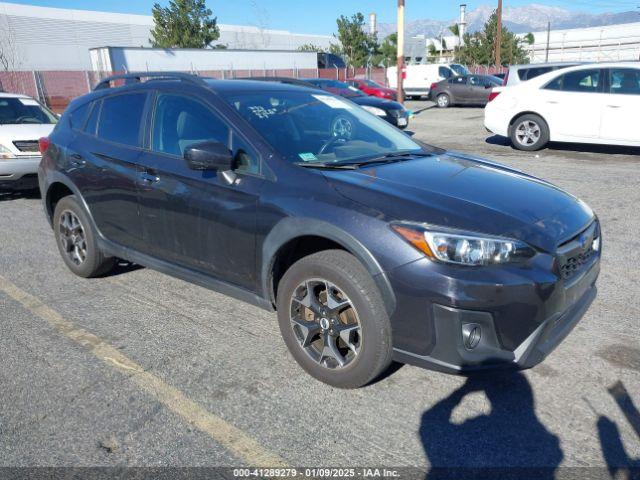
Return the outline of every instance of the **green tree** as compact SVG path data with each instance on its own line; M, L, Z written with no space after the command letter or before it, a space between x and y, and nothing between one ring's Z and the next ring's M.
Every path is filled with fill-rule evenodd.
M320 47L311 43L307 43L309 44L304 44L300 46L299 46L297 50L303 52L325 52L325 49L322 47Z
M465 33L463 40L463 45L458 48L455 53L456 61L470 65L493 65L495 58L495 50L497 35L497 15L495 10L486 23L482 31L471 34ZM502 61L504 65L529 63L529 58L527 52L522 46L528 42L528 39L523 40L503 26L502 33L501 49L502 53Z
M397 33L392 33L386 37L379 46L376 53L373 57L372 64L375 66L382 66L387 67L395 65L397 61Z
M217 24L217 18L212 18L212 11L206 7L205 0L171 0L168 7L161 7L158 3L154 4L152 11L154 23L150 41L153 46L159 48L205 48L219 38L219 30Z
M367 65L371 56L377 53L378 46L375 36L365 32L365 20L363 14L359 12L349 18L341 15L337 20L338 33L337 38L341 44L336 48L345 59L348 66L355 67L362 67Z

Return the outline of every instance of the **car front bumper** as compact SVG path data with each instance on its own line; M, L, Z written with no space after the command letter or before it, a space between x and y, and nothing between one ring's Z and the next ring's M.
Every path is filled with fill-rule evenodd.
M407 128L409 124L409 116L408 112L404 111L397 114L387 114L384 118L386 121L397 127L401 129Z
M491 269L464 269L469 267L452 268L423 259L390 272L389 279L396 295L397 305L391 320L394 343L394 360L427 368L452 373L460 373L491 368L530 368L539 363L561 343L583 316L596 296L597 289L595 285L600 269L598 256L568 283L553 273L553 257L543 254L532 268L502 267ZM472 338L469 332L475 332L475 346Z
M0 159L0 188L17 190L20 189L30 189L38 187L37 173L41 158L40 156L29 157L4 160Z

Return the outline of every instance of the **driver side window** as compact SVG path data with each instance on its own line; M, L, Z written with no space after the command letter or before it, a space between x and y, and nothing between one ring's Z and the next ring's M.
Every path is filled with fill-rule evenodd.
M183 156L185 151L194 144L209 141L221 143L231 150L235 157L235 170L248 173L259 174L260 170L257 156L241 138L231 131L225 122L205 104L191 98L177 94L160 94L157 98L152 133L152 150L170 155Z

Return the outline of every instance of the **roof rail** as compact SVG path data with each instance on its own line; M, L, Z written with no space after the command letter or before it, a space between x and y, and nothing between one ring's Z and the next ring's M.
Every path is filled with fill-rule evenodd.
M116 80L123 79L125 80L125 85L129 83L140 83L142 78L157 79L178 80L188 82L202 86L206 85L205 81L200 77L196 75L182 72L134 72L130 73L120 74L107 77L101 80L94 86L93 91L111 88L111 82Z

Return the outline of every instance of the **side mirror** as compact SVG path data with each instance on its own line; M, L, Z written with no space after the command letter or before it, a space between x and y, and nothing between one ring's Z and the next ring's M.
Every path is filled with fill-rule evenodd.
M484 87L486 89L494 88L493 87L493 85L489 84L485 84Z
M194 143L186 149L184 153L184 157L190 169L195 170L199 170L210 171L215 170L226 171L231 169L233 164L233 159L231 151L222 143L210 141Z

